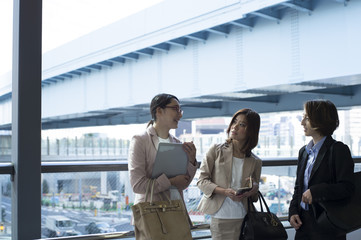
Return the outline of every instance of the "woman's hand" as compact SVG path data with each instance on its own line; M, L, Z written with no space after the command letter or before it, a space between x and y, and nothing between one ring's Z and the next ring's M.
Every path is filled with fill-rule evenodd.
M187 188L189 184L190 177L187 175L178 175L174 177L169 179L171 183L171 185L175 186L178 190L183 190Z
M186 153L188 157L189 162L191 162L194 166L196 163L196 148L193 142L193 141L189 142L184 142L183 144L183 148Z
M251 190L246 192L242 194L244 197L250 197L258 192L259 188L259 185L257 183L253 183L252 188Z
M224 195L232 200L237 202L241 201L244 197L244 194L236 195L236 191L231 188L227 188L229 189L224 189L223 192Z
M312 195L310 189L309 189L305 191L302 196L302 202L303 202L307 204L312 204Z
M302 223L301 219L300 219L299 215L295 214L296 215L292 215L290 219L290 222L291 226L295 228L295 230L297 230L301 227Z

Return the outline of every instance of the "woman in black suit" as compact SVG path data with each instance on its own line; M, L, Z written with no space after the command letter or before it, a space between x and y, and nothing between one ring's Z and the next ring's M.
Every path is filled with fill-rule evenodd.
M297 174L293 196L289 210L289 221L296 231L295 240L333 240L346 240L346 234L340 233L330 232L317 226L316 217L323 212L317 202L335 200L349 197L353 194L354 188L353 179L354 163L348 146L340 142L336 142L331 136L339 124L339 120L337 110L335 106L331 101L325 100L314 100L308 101L304 104L304 115L301 124L304 128L305 136L309 136L313 138L308 144L300 149L298 160Z

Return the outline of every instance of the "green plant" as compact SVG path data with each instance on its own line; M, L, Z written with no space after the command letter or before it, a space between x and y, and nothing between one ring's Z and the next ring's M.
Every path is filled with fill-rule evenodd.
M42 193L45 194L49 193L49 185L47 181L47 180L44 179L43 182L43 189Z

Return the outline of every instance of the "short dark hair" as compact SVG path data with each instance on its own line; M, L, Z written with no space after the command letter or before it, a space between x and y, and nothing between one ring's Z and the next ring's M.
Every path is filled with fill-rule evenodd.
M339 125L339 119L337 109L335 105L331 101L327 100L320 99L318 100L311 100L307 101L304 105L304 109L309 119L311 127L324 136L328 136L333 134L333 133Z
M163 108L165 108L171 101L173 99L177 100L179 103L179 99L175 96L170 94L162 93L153 97L153 98L150 105L150 112L152 119L148 122L147 127L152 124L156 121L156 112L158 107Z
M229 136L230 131L233 123L238 115L245 115L247 122L247 129L246 133L247 135L247 139L245 144L242 149L245 153L246 157L250 157L252 149L256 147L258 143L260 124L260 117L258 113L251 109L249 109L245 108L238 111L234 114L230 123L226 131L228 136ZM228 144L229 143L233 140L229 138L227 140Z

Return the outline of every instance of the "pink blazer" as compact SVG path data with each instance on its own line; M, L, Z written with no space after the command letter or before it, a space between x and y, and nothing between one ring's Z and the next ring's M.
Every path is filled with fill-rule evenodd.
M151 126L146 129L144 133L137 135L133 136L130 145L129 151L128 166L130 177L130 183L133 189L133 192L137 194L135 200L134 204L140 202L144 202L146 189L148 180L151 178L152 171L156 155L158 143L159 143L158 137L154 128ZM154 188L154 193L165 192L169 195L169 188L171 187L171 183L165 174L161 174L156 180ZM189 162L188 167L187 173L190 177L189 183L191 182L198 167ZM170 134L169 138L170 142L181 143L178 139ZM154 194L154 201L160 200L158 194Z

